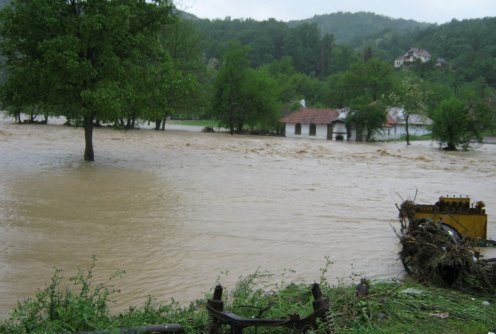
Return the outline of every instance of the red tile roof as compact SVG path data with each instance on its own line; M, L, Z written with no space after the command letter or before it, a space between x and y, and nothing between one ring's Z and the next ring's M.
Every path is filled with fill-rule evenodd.
M330 124L335 121L339 120L339 112L334 109L303 108L299 110L284 117L280 121L283 123L290 123L294 124L298 123L303 124Z
M386 121L385 125L388 126L393 126L397 124L397 123L394 118L390 115L388 115L390 114L386 115Z

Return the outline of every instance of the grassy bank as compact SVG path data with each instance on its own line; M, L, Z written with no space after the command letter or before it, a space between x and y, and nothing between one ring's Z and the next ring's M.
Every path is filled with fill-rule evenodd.
M319 324L319 328L308 333L486 333L496 329L496 296L470 294L400 281L382 282L371 282L369 295L361 298L355 297L355 287L343 284L331 286L321 277L322 292L331 302L331 310L327 317L327 322ZM100 329L122 328L167 323L180 323L188 333L207 333L208 316L204 305L209 296L184 306L172 301L168 303L158 303L151 297L140 308L131 308L119 314L111 314L108 307L119 295L111 288L112 276L106 284L93 284L94 264L70 279L70 289L66 288L60 271L56 271L50 284L31 299L19 303L7 318L0 323L0 333L56 333ZM296 284L274 283L270 274L256 273L241 280L225 294L225 309L249 317L270 306L261 316L266 317L283 317L296 313L304 316L312 312L312 301L308 284ZM257 333L291 333L286 330L259 328ZM256 333L252 330L245 333Z

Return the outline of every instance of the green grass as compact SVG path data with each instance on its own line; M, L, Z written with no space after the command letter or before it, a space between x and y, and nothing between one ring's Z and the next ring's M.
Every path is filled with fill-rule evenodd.
M343 283L331 286L323 277L328 269L324 268L320 282L323 294L331 301L331 310L327 316L327 321L320 323L318 328L307 333L312 334L339 333L487 333L496 328L496 296L466 294L461 292L399 281L383 282L371 282L369 296L361 298L355 297L354 287ZM49 285L40 291L32 298L21 302L0 325L0 333L63 333L99 329L111 329L169 323L180 323L188 333L207 333L208 315L204 306L210 295L184 306L174 301L160 303L151 297L140 307L116 314L110 313L109 306L119 293L111 287L111 281L119 275L112 276L106 284L93 284L93 273L95 266L95 261L90 267L69 279L73 286L67 290L60 271L56 271ZM262 308L271 307L263 313L262 317L284 317L296 313L304 316L312 312L312 301L309 284L295 284L275 283L272 274L257 272L240 280L235 287L226 287L224 295L225 309L244 316L253 316L258 312L253 308L247 308L246 305ZM245 333L292 333L280 328L247 329ZM487 300L491 306L482 305Z

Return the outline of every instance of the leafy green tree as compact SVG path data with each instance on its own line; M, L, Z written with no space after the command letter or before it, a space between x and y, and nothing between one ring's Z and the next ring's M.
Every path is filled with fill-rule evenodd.
M93 140L93 125L96 120L106 122L116 120L132 107L140 107L143 101L141 82L130 82L138 73L146 76L156 70L156 66L164 57L164 53L158 46L158 32L171 20L173 5L170 0L118 0L114 1L80 0L33 0L29 1L13 0L0 14L1 51L7 58L8 77L2 88L3 104L11 106L33 105L40 104L66 113L82 122L85 134L85 145L84 160L94 161ZM151 86L157 82L146 82ZM165 79L160 75L159 80Z
M372 47L368 46L363 52L363 61L366 62L372 58L373 58L373 52Z
M328 74L330 75L343 72L348 70L352 65L360 60L357 52L351 48L345 45L337 45L332 49L330 62L328 65Z
M470 108L461 100L455 97L450 97L442 101L433 114L432 136L438 140L439 144L447 150L457 150L460 146L464 149L468 148L472 142L481 142L482 138L480 130L481 128L480 120L478 117L478 110Z
M277 97L279 96L276 81L272 79L266 69L253 70L248 67L248 62L247 55L248 49L234 42L226 52L225 56L214 85L214 93L212 103L212 113L219 121L220 125L228 128L231 134L235 131L242 131L244 127L267 130L273 128L277 125L279 105Z
M350 103L350 107L351 109L346 120L349 127L355 127L357 134L357 141L362 141L364 138L367 142L371 140L374 133L384 125L386 118L385 105L380 101L375 101L371 102L367 99L363 97L359 97Z
M170 75L164 88L163 93L165 99L161 117L154 118L157 130L160 121L160 128L164 130L166 117L170 115L185 117L191 117L191 109L196 108L202 108L206 103L206 96L205 91L202 86L207 81L205 65L203 61L203 52L202 54L203 43L202 38L192 22L182 19L176 19L173 24L167 25L160 35L161 46L166 50L169 55L172 65L169 70Z
M402 108L405 119L406 141L407 145L410 145L409 124L409 119L412 114L421 114L425 113L427 101L426 93L423 87L423 81L412 75L405 75L395 87L394 91L388 96L389 100L394 106Z
M247 79L243 95L244 102L245 100L246 125L254 130L271 131L277 128L280 117L280 113L281 105L278 99L279 93L277 82L273 79L271 77L267 71L263 69L249 69Z
M327 76L331 73L330 69L330 65L333 60L332 58L333 50L335 44L335 40L333 34L325 34L322 38L320 42L319 58L317 66L317 75L319 78L323 78Z
M292 58L294 67L300 72L310 75L315 76L322 58L322 51L326 54L330 53L328 49L332 47L332 42L326 37L325 41L321 44L321 32L315 24L304 23L290 30L288 36L285 46L286 54Z
M331 89L340 90L332 94L338 96L340 101L344 104L349 103L359 97L371 102L379 100L387 93L391 90L393 84L392 77L393 72L390 65L383 62L375 58L373 58L366 62L361 61L354 64L345 72L332 77L329 82Z
M212 115L219 120L219 125L228 128L231 134L236 130L241 131L245 122L243 94L243 88L248 76L248 61L247 57L248 47L243 47L238 43L232 43L225 52L223 61L214 84L214 93L212 101Z
M351 107L351 111L348 116L348 121L349 126L356 126L359 141L362 138L361 133L365 133L365 139L368 141L376 130L382 127L386 119L384 106L382 100L392 87L392 73L391 66L376 59L372 58L365 62L359 62L352 65L348 71L331 76L328 82L329 88L328 100L338 107Z
M321 102L325 94L325 83L302 73L297 73L290 77L286 87L290 92L286 91L284 95L289 96L291 101L297 99L297 100L304 99L308 106L314 106Z

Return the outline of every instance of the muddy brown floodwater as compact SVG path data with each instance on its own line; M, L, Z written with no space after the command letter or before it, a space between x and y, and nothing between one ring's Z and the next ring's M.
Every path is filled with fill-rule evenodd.
M399 244L392 227L398 226L395 204L418 193L417 202L430 203L445 194L468 195L474 200L485 200L489 216L489 237L496 239L496 145L483 145L470 152L443 153L431 142L414 142L409 148L403 143L364 144L281 138L236 136L179 131L155 132L151 130L121 131L97 129L94 135L96 163L83 162L83 130L56 125L17 125L2 117L0 121L0 297L0 317L6 315L19 299L34 295L37 289L46 286L55 268L63 269L65 278L90 264L92 255L97 257L96 278L101 281L119 269L127 273L112 284L123 292L116 296L115 310L142 304L149 294L164 301L174 297L183 303L201 297L219 281L229 287L239 278L259 270L272 272L275 280L312 282L318 280L327 256L333 263L326 274L332 282L358 274L374 279L398 277L404 272L397 256Z

